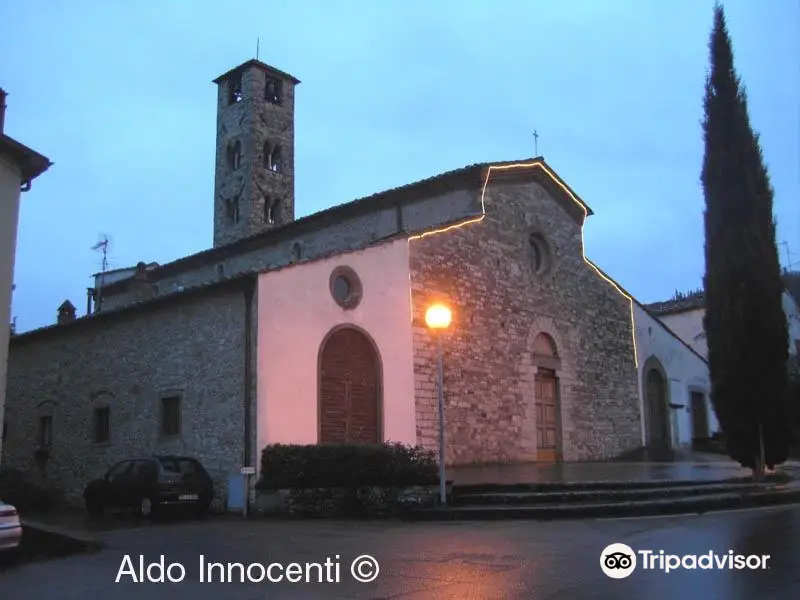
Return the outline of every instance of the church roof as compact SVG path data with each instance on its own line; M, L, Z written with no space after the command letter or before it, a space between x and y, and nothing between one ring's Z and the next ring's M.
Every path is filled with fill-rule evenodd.
M646 305L647 310L652 314L656 316L663 316L671 314L675 314L704 308L704 293L699 291L679 298L675 298L667 301L653 303ZM785 290L800 307L800 271L785 271L781 277L784 284Z
M658 302L645 305L645 307L653 316L662 316L695 310L704 308L704 295L701 291L684 297L672 299L667 301Z
M486 180L488 169L498 169L492 176L492 182L503 181L512 182L535 181L541 185L579 222L594 212L549 166L542 157L512 161L477 163L377 193L323 210L230 244L202 251L153 268L149 273L153 281L221 261L303 235L308 235L343 220L401 205L409 204L462 189L481 189ZM128 281L124 280L105 286L106 294L112 294L126 286ZM531 168L506 169L512 165L525 165Z

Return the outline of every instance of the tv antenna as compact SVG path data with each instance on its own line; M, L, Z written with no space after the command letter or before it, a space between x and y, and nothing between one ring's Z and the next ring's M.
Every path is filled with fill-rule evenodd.
M105 272L108 267L108 253L109 241L107 236L103 234L98 242L90 248L95 251L100 251L102 255L102 263L101 272Z
M789 269L795 264L792 259L793 254L790 250L789 243L786 241L782 241L781 244L785 249L787 261L786 262L786 269Z

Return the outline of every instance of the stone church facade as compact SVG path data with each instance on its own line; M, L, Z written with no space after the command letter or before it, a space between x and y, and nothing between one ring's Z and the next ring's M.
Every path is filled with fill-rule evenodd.
M268 443L365 442L394 441L436 448L435 366L433 340L424 325L424 311L433 302L447 302L455 319L444 340L446 462L450 465L513 461L589 460L612 457L643 446L642 376L634 334L632 298L584 258L582 228L591 210L541 158L508 163L477 164L299 218L294 219L294 77L254 60L218 78L218 119L213 248L160 266L141 264L128 277L90 291L95 306L81 318L67 310L58 324L14 336L10 346L4 463L40 473L77 499L85 484L117 460L146 453L188 453L204 462L224 490L227 476L245 465L258 466L259 451Z

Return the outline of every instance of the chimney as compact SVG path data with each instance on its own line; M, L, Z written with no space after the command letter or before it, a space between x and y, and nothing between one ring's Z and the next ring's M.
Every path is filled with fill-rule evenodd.
M5 99L6 101L7 93L0 87L0 134L3 134L4 130L4 121L6 109L6 104Z
M60 325L66 324L72 322L76 320L76 309L72 303L68 300L66 300L58 307L58 312L57 323Z

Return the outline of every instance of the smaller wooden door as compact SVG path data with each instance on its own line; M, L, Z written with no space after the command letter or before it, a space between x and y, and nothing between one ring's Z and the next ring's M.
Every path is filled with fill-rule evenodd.
M691 409L693 428L693 439L705 439L709 437L708 416L704 393L692 391L691 394Z
M560 434L560 418L558 402L558 392L557 387L558 381L553 372L540 369L536 377L535 391L536 395L537 459L544 462L553 462L559 460L561 443Z

